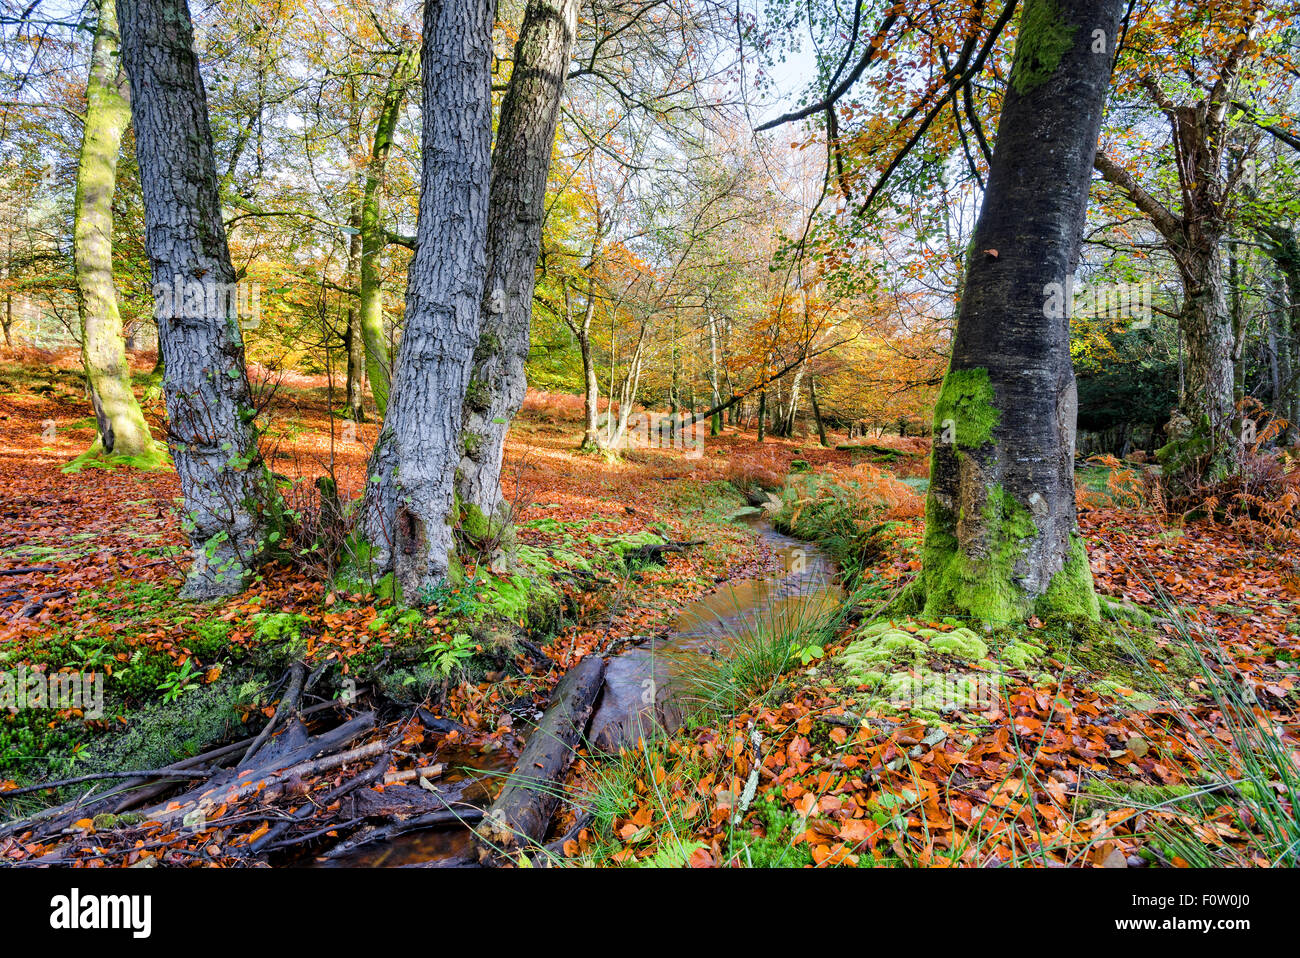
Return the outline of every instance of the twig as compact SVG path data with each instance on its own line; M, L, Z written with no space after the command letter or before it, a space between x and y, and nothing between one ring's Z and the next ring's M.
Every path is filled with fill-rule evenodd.
M88 774L66 779L25 786L0 792L0 800L26 794L99 780L140 778L147 779L170 778L209 778L217 770L212 768L191 770L162 768L158 769L130 771L108 771Z

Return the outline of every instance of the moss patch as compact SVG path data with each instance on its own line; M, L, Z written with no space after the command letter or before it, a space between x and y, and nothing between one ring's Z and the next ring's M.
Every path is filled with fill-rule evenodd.
M1044 618L1066 618L1082 616L1094 621L1100 620L1100 605L1095 590L1084 540L1077 533L1071 535L1071 553L1064 566L1053 578L1046 593L1038 599L1035 605L1037 613Z
M973 449L981 447L991 440L993 431L1001 417L995 404L994 391L986 369L981 368L966 369L950 369L944 378L934 412L933 433L937 441L943 437L949 423L953 430L957 448Z
M1045 83L1056 70L1062 57L1071 47L1077 26L1065 22L1062 10L1054 0L1028 0L1021 14L1010 85L1023 96Z
M941 505L933 494L927 498L926 529L922 560L927 616L937 617L950 612L966 613L986 622L1003 623L1025 618L1033 609L1033 599L1015 584L1015 567L1036 531L1030 512L999 485L989 490L983 509L984 544L980 551L960 550L955 533L956 517Z

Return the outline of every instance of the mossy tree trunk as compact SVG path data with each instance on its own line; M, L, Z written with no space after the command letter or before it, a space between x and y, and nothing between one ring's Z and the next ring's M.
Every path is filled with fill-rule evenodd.
M180 481L193 561L182 596L209 599L241 590L267 540L268 519L278 502L269 473L261 459L238 314L234 308L236 275L232 267L221 210L206 99L186 0L119 0L123 59L131 84L131 106L146 223L146 248L151 267L168 417L168 438Z
M91 448L77 460L105 459L146 469L164 462L163 450L153 439L132 389L131 373L123 338L112 264L113 202L121 140L130 120L127 80L121 67L115 0L100 0L87 87L87 100L75 193L73 254L82 338L82 356L88 391L97 421L97 437Z
M364 522L377 572L392 571L411 600L421 588L439 585L454 575L455 472L460 462L463 406L477 344L485 277L492 122L491 70L494 0L470 0L456 4L429 0L424 7L421 60L423 69L422 170L416 244L408 275L405 326L398 350L387 413L369 463Z
M364 422L364 383L366 376L366 349L358 299L349 297L347 312L347 324L344 335L347 358L345 406L347 418L356 423ZM355 201L349 223L354 231L349 237L348 276L350 282L357 282L361 253L360 222L360 200Z
M1023 9L1018 47L1002 110L994 155L966 272L951 363L935 409L933 451L920 581L926 615L957 612L995 623L1022 619L1034 613L1099 616L1086 550L1077 528L1073 475L1077 393L1069 352L1069 317L1049 318L1044 299L1055 285L1066 287L1077 265L1093 160L1107 93L1122 0L1087 0L1058 6L1055 0L1030 0Z
M419 73L420 65L419 49L413 46L400 52L382 98L364 184L359 228L361 241L359 278L360 328L364 342L366 371L372 394L381 420L386 414L389 400L392 360L388 337L384 323L384 291L380 258L390 242L390 235L382 223L386 198L386 171L395 131L408 90Z
M578 0L528 0L516 45L510 81L503 99L492 158L490 208L487 241L487 278L482 301L479 340L464 410L464 454L459 467L457 489L465 516L474 525L503 523L509 520L500 484L505 442L510 422L521 407L526 391L525 364L529 350L532 303L541 238L545 194L564 81L568 71L577 18Z

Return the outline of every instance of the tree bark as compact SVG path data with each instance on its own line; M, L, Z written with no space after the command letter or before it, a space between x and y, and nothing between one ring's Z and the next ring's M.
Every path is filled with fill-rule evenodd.
M1119 187L1162 234L1178 266L1185 294L1179 317L1179 334L1187 341L1186 376L1178 413L1169 424L1169 443L1156 453L1168 475L1190 484L1223 479L1239 465L1242 449L1234 398L1234 332L1224 287L1223 267L1219 245L1227 227L1225 213L1230 195L1245 169L1239 158L1224 158L1232 139L1226 125L1231 94L1251 43L1250 33L1259 11L1244 10L1238 42L1228 50L1212 86L1198 101L1184 105L1173 102L1160 86L1160 77L1145 75L1139 81L1169 122L1182 211L1176 215L1145 190L1129 172L1098 152L1094 165L1106 180Z
M346 283L354 289L348 293L344 342L347 360L345 398L346 415L352 422L359 423L364 420L365 346L359 307L359 275L362 243L360 234L363 191L359 191L350 204ZM350 81L348 88L350 111L349 123L350 147L359 153L361 140L362 108L356 97L355 83Z
M529 0L515 49L511 76L502 105L492 163L490 209L487 240L487 280L482 301L479 340L464 413L464 451L457 483L464 522L508 522L500 484L506 434L526 395L525 363L529 352L532 303L541 238L546 188L562 90L576 29L578 0Z
M416 249L409 269L405 326L398 352L387 414L369 464L365 523L378 571L392 571L411 599L422 587L434 587L453 575L454 473L460 462L463 403L470 377L485 279L492 118L491 71L494 0L426 0L423 24L423 163Z
M1288 420L1287 443L1300 444L1300 235L1285 226L1274 223L1265 223L1257 228L1262 247L1281 273L1286 292L1287 312L1280 317L1278 349L1281 387L1276 412ZM1281 299L1281 289L1275 294Z
M710 356L709 379L711 397L710 400L713 411L710 420L710 436L716 437L722 433L722 412L718 408L721 402L719 374L719 342L717 321L712 309L708 309L707 315L710 343Z
M1123 0L1085 0L1059 5L1053 0L1030 0L1022 10L1017 52L1002 110L994 155L966 272L951 363L937 402L920 587L906 597L913 605L923 598L926 616L955 612L994 622L1016 621L1033 613L1099 617L1085 545L1077 530L1073 472L1077 398L1069 350L1069 315L1051 316L1044 302L1052 287L1067 288L1077 265L1092 167L1108 86ZM1095 50L1099 30L1105 50Z
M123 338L112 265L113 211L117 166L123 133L131 120L127 80L121 67L115 0L100 0L87 87L87 104L78 167L74 214L73 252L82 340L82 356L88 391L97 421L97 440L77 462L110 457L115 461L148 469L164 462L163 451L153 439L132 389L131 373Z
M566 320L578 341L584 376L584 433L579 451L596 452L601 446L598 409L599 399L599 381L595 365L590 332L595 309L596 280L594 274L589 277L586 300L581 323L574 323L569 312L568 291L566 286Z
M123 59L131 83L131 104L146 221L146 247L151 266L169 425L169 444L180 480L194 561L181 595L191 598L210 598L239 592L265 543L267 513L275 503L275 492L260 456L236 302L238 298L221 212L205 92L193 46L193 32L186 0L119 0Z

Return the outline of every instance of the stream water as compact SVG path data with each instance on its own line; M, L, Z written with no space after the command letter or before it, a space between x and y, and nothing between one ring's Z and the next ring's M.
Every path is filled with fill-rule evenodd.
M655 725L671 731L680 723L694 678L712 658L726 655L760 628L782 622L795 624L831 610L844 599L833 563L817 547L778 533L762 520L751 522L776 565L775 571L766 578L733 581L683 607L666 636L611 657L604 686L587 735L592 747L610 750L633 745ZM423 830L357 848L351 855L325 863L334 866L432 866L465 858L474 841L468 828L456 825ZM481 775L487 780L509 771L513 756L504 751L484 754L463 751L439 756L458 777Z

